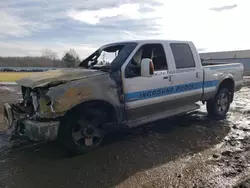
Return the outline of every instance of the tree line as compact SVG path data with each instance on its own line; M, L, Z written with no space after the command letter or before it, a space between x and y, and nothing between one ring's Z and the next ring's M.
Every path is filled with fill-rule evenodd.
M65 53L61 60L60 58L59 60L57 53L50 49L45 49L41 51L41 56L33 57L34 56L20 57L0 57L0 67L65 67L69 68L72 67L76 67L78 66L80 62L80 58L79 56L74 49L71 49Z

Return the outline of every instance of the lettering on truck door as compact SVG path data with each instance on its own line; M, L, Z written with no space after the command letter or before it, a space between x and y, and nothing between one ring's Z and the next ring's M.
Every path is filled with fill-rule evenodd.
M166 57L164 48L161 43L155 43L151 44L146 44L138 47L135 53L127 64L124 71L123 85L124 89L125 98L125 102L127 110L128 119L134 119L151 115L158 112L171 107L170 103L173 99L173 95L171 95L174 91L173 83L169 81L169 72L168 74L169 67L168 60ZM150 77L141 77L140 72L140 63L143 58L150 58L154 65L154 74Z

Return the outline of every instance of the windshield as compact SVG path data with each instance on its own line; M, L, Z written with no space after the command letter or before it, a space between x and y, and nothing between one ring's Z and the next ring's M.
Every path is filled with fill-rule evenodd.
M98 69L105 70L116 69L119 67L121 67L131 53L133 51L137 44L135 43L115 43L117 44L112 44L104 46L95 51L95 52L81 62L79 66L82 67L89 69Z

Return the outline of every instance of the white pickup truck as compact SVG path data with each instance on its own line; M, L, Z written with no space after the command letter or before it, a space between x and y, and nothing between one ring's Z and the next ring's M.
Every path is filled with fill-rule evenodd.
M203 67L198 53L192 42L159 40L141 40L113 43L101 47L86 59L82 61L78 68L70 69L61 69L35 74L16 82L22 87L23 102L15 104L5 104L4 109L5 120L9 127L8 133L13 136L25 136L32 140L56 140L59 136L68 148L81 152L86 152L100 145L104 137L106 128L113 126L127 126L132 127L168 117L189 112L199 108L196 102L201 101L206 104L209 117L220 119L225 118L236 91L240 90L243 84L243 65L239 63L208 66Z

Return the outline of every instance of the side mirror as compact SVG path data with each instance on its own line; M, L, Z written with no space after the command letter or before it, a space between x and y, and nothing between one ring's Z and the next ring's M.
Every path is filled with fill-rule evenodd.
M141 64L141 76L144 77L151 77L154 73L154 66L152 60L148 58L144 58L146 59L142 59Z

